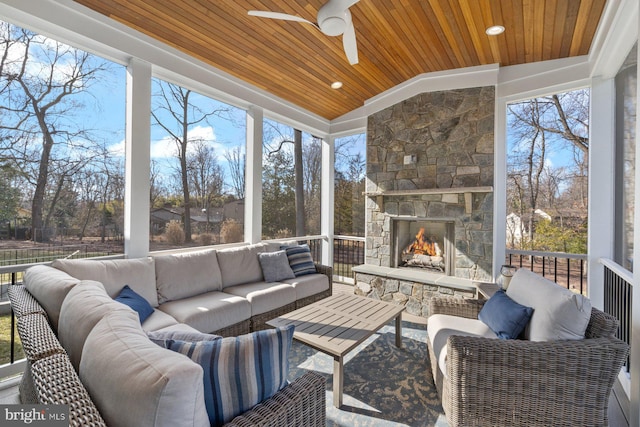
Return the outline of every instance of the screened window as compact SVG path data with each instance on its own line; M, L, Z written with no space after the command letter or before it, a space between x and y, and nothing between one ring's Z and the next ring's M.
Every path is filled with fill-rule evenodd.
M246 151L246 115L245 111L208 97L176 84L153 78L152 85L152 118L150 216L150 250L239 242L244 240L245 155Z
M636 115L637 97L636 87L637 83L637 46L634 46L617 75L615 80L616 90L616 222L615 261L632 272L633 264L634 204L635 178Z
M320 201L322 154L322 140L309 134L271 120L264 120L262 199L262 231L264 239L284 238L296 236L316 235L320 233L320 224L321 212Z
M123 66L12 24L0 21L0 48L2 52L0 66L0 190L0 229L6 238L39 242L55 242L64 246L93 242L91 250L69 252L98 255L123 251L124 173L123 148L125 121L125 101L126 70Z
M336 139L335 144L335 156L334 221L335 235L364 237L365 229L365 195L364 197L366 170L366 138L364 133Z

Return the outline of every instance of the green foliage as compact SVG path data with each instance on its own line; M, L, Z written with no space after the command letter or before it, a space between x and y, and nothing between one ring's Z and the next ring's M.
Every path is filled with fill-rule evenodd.
M263 195L262 199L263 205L263 236L266 238L273 238L278 235L281 234L282 230L286 230L293 235L296 228L295 203L295 180L293 158L291 154L283 151L279 151L267 157L264 164L263 171Z
M537 224L532 244L535 250L581 254L587 253L587 230L584 224L578 227L574 228L561 227L560 225L553 223L549 220L540 220Z
M0 188L3 188L0 192L0 223L13 220L16 217L21 195L19 189L14 187L8 174L0 170Z

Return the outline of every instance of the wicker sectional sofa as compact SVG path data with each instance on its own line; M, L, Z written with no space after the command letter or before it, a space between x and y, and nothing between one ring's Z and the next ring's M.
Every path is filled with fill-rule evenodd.
M479 314L488 301L447 297L435 298L430 301L430 316L428 320L428 346L433 375L450 426L509 426L608 426L608 403L613 384L628 354L628 345L614 337L618 324L618 320L591 306L587 300L562 288L534 273L521 269L513 278L506 293L520 304L534 308L533 315L524 333L517 339L498 339L494 331L479 319ZM551 329L551 337L544 337L540 326L550 321L552 329L556 321L557 332ZM571 339L566 336L567 328L580 335ZM583 316L584 325L581 320L574 318Z
M71 425L201 426L209 425L203 399L202 368L184 356L156 345L146 337L149 331L201 332L232 336L263 329L266 320L331 294L331 268L319 266L317 273L277 282L264 282L256 254L275 249L266 243L219 251L202 251L140 259L100 261L79 260L54 262L52 266L37 265L27 270L22 285L11 286L10 296L28 363L20 389L21 399L26 403L69 403ZM271 398L233 420L229 425L300 425L325 426L325 386L323 377L309 373L294 381ZM141 324L136 311L112 299L125 284L142 296L153 306L153 314Z

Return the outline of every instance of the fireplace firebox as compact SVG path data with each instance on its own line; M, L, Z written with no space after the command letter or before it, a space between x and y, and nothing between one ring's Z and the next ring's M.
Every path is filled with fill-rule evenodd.
M455 246L454 242L455 224L452 219L441 219L406 217L394 217L391 221L391 263L390 267L419 269L451 276L455 275Z

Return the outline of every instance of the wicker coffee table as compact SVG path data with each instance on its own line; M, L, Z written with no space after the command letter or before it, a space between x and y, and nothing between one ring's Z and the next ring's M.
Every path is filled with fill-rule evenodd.
M396 346L401 347L401 314L405 307L368 298L347 294L336 294L332 296L266 322L270 326L279 327L295 325L294 339L303 343L334 358L333 385L333 402L335 407L341 407L343 399L343 374L344 356L395 317L396 335Z

